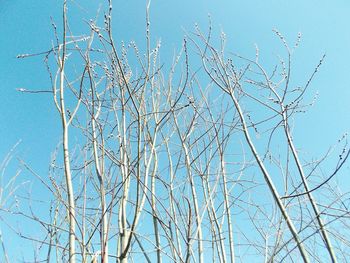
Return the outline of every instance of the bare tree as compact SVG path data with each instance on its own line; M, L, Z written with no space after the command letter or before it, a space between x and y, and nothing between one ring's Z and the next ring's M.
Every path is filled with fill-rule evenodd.
M304 84L295 84L292 80L292 55L300 40L300 35L292 49L280 32L274 31L284 47L286 55L280 57L273 68L263 66L257 47L255 57L251 59L225 51L226 36L221 34L220 45L213 45L211 24L206 34L197 27L185 36L181 50L170 64L163 63L159 57L161 42L151 40L150 15L150 0L146 6L145 51L142 55L134 41L128 44L114 40L112 17L113 3L109 0L102 26L95 18L88 22L89 34L77 38L69 26L67 1L63 1L62 18L62 35L58 34L57 25L53 23L56 42L48 52L17 57L43 56L52 84L52 89L43 91L19 89L23 93L42 93L52 97L62 129L62 141L53 153L48 176L40 176L22 160L21 167L46 188L53 198L46 202L50 208L48 217L43 218L35 213L34 204L21 196L17 201L28 205L29 209L1 206L2 211L31 220L42 228L42 236L35 237L13 228L22 238L39 243L35 260L62 262L232 262L296 262L331 262L344 261L348 256L349 232L340 230L347 226L348 208L346 204L347 195L334 187L335 176L349 157L346 135L338 142L342 148L334 170L325 172L322 165L337 148L331 149L319 160L311 160L298 149L293 133L294 116L305 111L314 101L308 102L307 91L324 60L324 56ZM75 146L71 144L72 133L77 142Z

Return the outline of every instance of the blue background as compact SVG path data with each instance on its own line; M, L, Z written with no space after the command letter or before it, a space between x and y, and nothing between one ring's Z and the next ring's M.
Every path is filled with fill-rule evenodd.
M195 22L205 31L208 25L208 14L210 14L215 34L218 36L221 30L225 31L228 41L226 50L250 57L255 56L255 43L259 46L261 55L260 62L268 66L276 61L277 55L284 52L281 42L271 30L276 28L284 35L291 45L295 42L298 32L303 33L300 46L295 53L292 78L298 83L305 83L323 55L326 54L326 58L309 91L310 101L314 94L319 93L316 103L306 114L299 115L296 121L295 138L296 144L313 156L318 156L323 153L341 137L343 133L350 130L350 91L349 82L350 58L350 1L301 0L293 1L262 0L248 1L227 0L215 1L167 1L153 0L151 4L151 31L153 44L158 38L162 40L161 56L163 61L171 61L174 53L180 49L184 33L193 31ZM41 57L17 59L17 54L42 52L51 48L54 37L50 16L60 28L61 22L61 1L43 0L8 1L0 0L0 86L1 92L0 115L0 160L4 157L16 142L21 139L21 143L16 150L16 155L25 160L36 171L45 178L52 152L61 139L60 122L51 97L47 94L22 94L15 89L24 88L35 90L50 89L49 77ZM127 0L129 1L114 1L114 26L115 40L128 42L134 39L141 49L145 42L145 1ZM95 18L100 1L76 1L69 2L69 16L72 29L77 35L88 32L88 28L83 19ZM11 233L2 226L4 238L8 239ZM25 172L21 175L24 180L30 180L31 175ZM14 174L15 169L9 169L8 178Z

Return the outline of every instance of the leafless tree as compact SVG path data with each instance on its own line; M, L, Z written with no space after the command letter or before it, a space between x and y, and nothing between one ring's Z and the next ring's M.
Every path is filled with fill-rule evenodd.
M21 237L39 244L35 261L74 262L232 262L344 262L348 256L349 239L347 194L335 187L336 176L350 155L346 135L339 140L340 154L333 171L324 171L330 153L339 151L337 147L332 148L321 159L313 160L299 150L297 141L293 137L294 116L307 110L314 101L308 102L307 92L323 61L323 56L305 83L295 84L292 80L292 55L300 40L291 48L281 33L275 31L287 55L279 57L274 67L264 67L257 47L255 57L251 59L225 51L226 38L222 32L218 46L214 45L212 27L205 34L198 26L185 36L181 50L171 63L164 65L159 57L161 42L152 42L149 14L150 0L146 7L145 53L141 53L135 43L126 44L114 39L111 0L104 14L104 25L99 25L95 19L88 21L89 35L76 37L69 25L67 4L64 0L62 12L62 35L54 22L55 44L47 52L17 57L43 56L52 84L51 89L42 91L17 89L25 93L41 93L52 97L62 129L62 141L53 153L48 176L41 176L21 159L21 167L46 188L53 198L45 203L50 207L47 217L42 218L35 213L31 198L18 197L17 201L28 205L29 211L0 204L1 210L38 224L43 234L37 238L13 228ZM72 136L77 140L76 146L71 144Z

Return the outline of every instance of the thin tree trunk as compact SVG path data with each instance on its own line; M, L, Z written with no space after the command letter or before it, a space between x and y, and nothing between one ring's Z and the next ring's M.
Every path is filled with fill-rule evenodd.
M310 262L307 252L305 248L300 239L296 229L284 205L281 200L277 190L271 178L253 143L250 136L242 110L237 99L234 95L232 89L229 94L233 102L236 109L237 109L241 122L245 138L251 150L253 155L257 162L261 170L273 196L280 210L282 215L285 220L290 231L296 243L304 262L306 263Z
M71 171L70 165L69 146L69 126L67 121L66 114L64 94L65 70L64 72L66 53L66 23L67 19L66 16L67 10L66 1L64 1L63 8L63 35L62 52L62 56L60 62L60 90L59 88L60 96L60 112L62 125L63 141L63 151L64 169L64 173L66 182L68 203L68 209L69 231L69 263L75 263L75 230L76 226L75 217L75 204L73 187Z

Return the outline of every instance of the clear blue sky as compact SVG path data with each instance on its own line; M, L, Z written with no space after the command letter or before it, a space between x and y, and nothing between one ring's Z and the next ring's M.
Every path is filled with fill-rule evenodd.
M293 44L299 31L302 33L302 42L294 56L294 78L296 82L304 83L312 72L322 55L326 52L326 59L309 92L311 96L318 91L319 95L317 103L304 115L300 115L295 135L297 145L306 149L312 155L316 156L323 152L345 132L350 130L350 86L348 78L350 70L350 2L343 0L332 1L320 0L302 1L261 0L249 1L245 0L193 1L184 0L170 1L152 0L151 11L151 25L153 40L162 39L161 60L171 59L174 51L179 50L185 31L191 31L195 23L205 30L208 24L208 13L211 14L212 23L216 32L222 30L226 33L228 40L227 50L253 57L255 53L254 44L258 45L262 54L261 61L267 65L271 64L282 50L280 41L271 30L277 28ZM21 60L15 58L18 54L44 51L50 48L53 37L50 16L60 25L61 13L61 1L45 0L0 0L0 85L1 90L0 117L0 160L18 140L23 140L16 152L37 171L44 174L47 169L51 153L60 139L60 123L51 98L47 95L21 94L15 90L21 87L31 89L46 89L50 87L48 75L40 57ZM115 1L114 29L116 41L126 41L135 40L141 47L144 43L145 13L145 1L135 0ZM95 16L99 1L68 1L73 30L78 34L88 31L81 18L89 19Z

